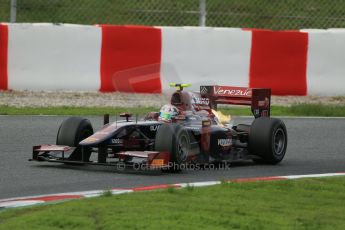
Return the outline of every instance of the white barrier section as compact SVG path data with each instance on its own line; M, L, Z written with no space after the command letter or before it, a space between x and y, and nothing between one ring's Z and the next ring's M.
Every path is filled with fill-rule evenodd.
M99 90L100 86L100 63L101 41L101 29L96 26L75 25L31 24L9 24L9 44L8 55L9 89L50 90Z
M312 30L306 30L301 31L308 32L309 40L307 67L307 95L323 95L327 96L344 95L345 91L345 66L344 62L345 58L345 29Z
M249 68L251 44L251 32L233 28L216 28L184 27L161 27L162 31L162 57L161 70L162 90L167 91L168 83L173 81L178 82L192 83L194 90L198 90L199 85L206 84L217 84L239 86L248 86L249 82Z

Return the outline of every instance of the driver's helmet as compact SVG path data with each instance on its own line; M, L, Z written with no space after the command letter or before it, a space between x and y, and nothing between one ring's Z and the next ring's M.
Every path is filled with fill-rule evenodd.
M176 117L179 113L177 108L174 106L170 104L165 104L167 105L162 106L161 110L160 108L159 119L161 121L168 122L172 122L172 118Z

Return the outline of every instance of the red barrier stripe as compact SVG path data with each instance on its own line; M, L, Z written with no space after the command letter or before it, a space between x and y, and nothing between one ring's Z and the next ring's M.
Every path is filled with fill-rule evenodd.
M271 88L274 95L307 95L307 89L306 73L307 63L308 35L309 34L297 31L278 31L252 30L252 43L250 67L250 87L256 88L265 87Z
M161 57L161 29L152 27L138 26L123 26L101 25L102 31L101 69L101 86L100 91L107 92L116 91L127 92L150 93L161 93L160 67Z
M7 90L8 88L8 26L6 25L0 25L0 90Z

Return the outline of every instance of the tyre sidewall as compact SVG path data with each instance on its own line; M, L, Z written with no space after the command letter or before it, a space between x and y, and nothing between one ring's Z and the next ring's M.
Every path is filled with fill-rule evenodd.
M177 172L181 171L179 166L186 161L188 156L182 156L178 153L179 147L179 140L182 138L186 138L188 148L191 149L190 138L188 132L182 125L176 124L162 124L158 130L156 134L155 141L155 151L165 152L163 151L169 152L170 156L170 164L173 166L167 170L170 172Z
M179 130L178 128L176 135L174 135L175 139L173 143L174 143L174 148L173 150L174 154L172 154L173 158L173 162L177 164L181 164L187 161L188 154L191 149L190 138L188 133L186 129L182 128L180 128ZM180 148L181 141L185 141L186 142L187 152L185 152L184 151L183 156L180 151L179 152Z
M81 141L89 136L93 134L93 129L91 124L89 120L84 118L78 117L71 117L62 122L62 123L59 128L57 136L56 143L58 145L65 145L73 147L77 147L80 141Z
M255 119L251 127L249 139L249 152L262 158L263 162L271 164L276 164L280 162L284 158L287 146L287 136L285 124L281 120L273 118L262 117ZM278 131L276 130L280 130L284 133L285 137L284 149L280 155L276 154L274 144L274 134Z

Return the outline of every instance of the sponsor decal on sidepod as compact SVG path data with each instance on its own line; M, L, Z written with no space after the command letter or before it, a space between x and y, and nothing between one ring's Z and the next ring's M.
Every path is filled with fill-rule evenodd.
M229 147L232 143L232 139L228 138L226 139L218 139L218 145L224 147Z

